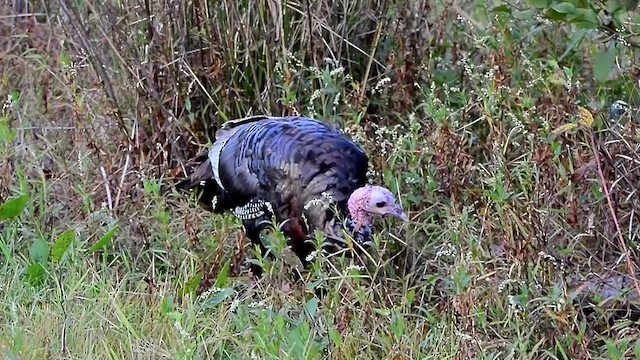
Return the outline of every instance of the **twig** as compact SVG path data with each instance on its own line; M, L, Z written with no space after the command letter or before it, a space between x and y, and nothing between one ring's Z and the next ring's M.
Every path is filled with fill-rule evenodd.
M126 175L127 174L131 156L130 157L131 145L130 148L126 155L125 165L124 166L119 185L117 193L114 204L114 208L117 209L122 191Z
M113 212L113 208L112 197L108 179L106 173L106 172L103 166L100 166L100 170L104 180L107 196L109 209Z
M194 80L199 86L201 90L202 90L209 100L209 101L215 105L219 112L222 112L218 106L200 80L193 71L187 62L183 59L182 60L184 68L188 70L188 74L191 75Z
M13 130L18 131L24 131L39 130L43 131L70 130L78 130L82 128L75 126L57 126L53 127L43 126L26 126L24 127L19 127L13 128Z
M369 60L366 67L358 99L359 104L362 104L366 90L368 80L375 53L377 49L379 43L383 25L383 21L379 19L378 26L376 32L376 36L373 44Z
M21 14L5 15L0 16L0 20L16 18L25 17L43 16L47 16L46 15L45 13L25 13Z
M69 19L71 24L77 35L82 47L90 55L89 58L95 71L100 79L104 89L114 108L114 114L121 130L125 135L129 142L130 138L120 110L114 90L107 74L102 65L103 63L99 58L96 49L93 47L88 39L88 35L86 32L86 27L81 24L81 18L76 8L70 6L64 1L60 1L61 7L64 13Z
M365 51L341 35L336 32L329 26L325 24L321 21L317 21L317 25L321 27L331 35L336 37L355 50L368 57L370 61L371 61L380 67L384 69L386 66ZM289 2L285 2L285 6L287 6L289 10L296 12L303 17L305 14L302 10L298 9L290 4Z
M311 44L309 51L311 55L313 64L315 67L319 67L316 57L316 55L312 48L313 44L313 40L314 36L313 31L313 18L311 8L311 4L310 0L306 1L307 14L309 37L309 44ZM284 63L286 64L286 60Z
M617 219L608 188L602 169L598 152L599 152L594 139L593 130L588 129L592 148L596 162L597 168L604 194L605 194L610 212L615 226L619 241L625 255L628 269L630 273L637 292L640 295L640 284L639 284L635 274L635 268L631 260L631 256L623 236L621 228Z

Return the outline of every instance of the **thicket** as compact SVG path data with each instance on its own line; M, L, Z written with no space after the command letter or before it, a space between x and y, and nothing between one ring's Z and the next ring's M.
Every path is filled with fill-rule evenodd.
M224 0L170 1L15 1L0 3L0 95L5 100L0 119L0 315L0 349L10 358L386 358L615 358L640 357L638 334L638 185L639 15L636 2L567 1L340 1ZM297 265L278 233L270 235L278 261L264 261L267 273L257 284L247 280L245 261L251 251L237 221L229 215L213 216L198 209L191 198L170 189L175 180L185 176L187 160L205 151L214 130L228 119L260 114L312 116L339 125L370 152L374 178L396 191L412 219L409 224L380 223L376 252L363 261L319 257L303 283L290 273ZM315 299L313 289L320 285L331 289L324 299Z

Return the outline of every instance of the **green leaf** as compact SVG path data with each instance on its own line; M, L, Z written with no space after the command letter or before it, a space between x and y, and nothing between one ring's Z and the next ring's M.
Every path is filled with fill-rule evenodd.
M570 49L574 49L578 47L581 42L585 39L588 33L588 31L583 29L575 31L571 34L570 38L570 42L567 47L568 50L567 50L563 56L563 57L567 55L569 50Z
M39 263L33 263L26 269L26 279L29 284L34 287L42 285L44 283L46 272L45 268Z
M374 312L380 315L385 316L389 316L391 313L391 311L387 309L373 309Z
M629 28L631 33L636 33L640 32L640 12L638 12L633 15L633 21L630 22Z
M546 17L551 20L554 21L563 21L566 19L567 15L568 14L558 12L555 10L551 8L546 13Z
M10 143L15 139L17 135L16 131L11 130L8 125L8 120L5 119L7 118L0 118L0 150Z
M202 304L202 308L204 309L208 309L221 303L233 293L233 288L225 288L219 291L218 291L209 298Z
M533 7L535 8L542 9L548 8L548 7L550 4L550 0L529 0L529 4Z
M231 263L231 259L228 259L221 270L218 276L214 285L214 287L216 287L221 288L226 286Z
M173 311L175 307L173 296L169 295L164 298L162 303L161 306L161 314L166 315Z
M411 306L413 303L415 296L415 289L413 289L409 291L407 295L407 306Z
M539 12L538 10L534 9L528 9L530 10L525 10L521 12L519 12L517 17L516 18L520 20L530 20L534 18L534 16L538 14Z
M143 186L146 193L157 197L160 193L161 187L160 182L152 179L143 182Z
M511 14L512 13L512 9L510 6L506 5L499 5L501 6L497 6L491 9L491 12L502 12Z
M20 94L19 90L14 90L10 95L12 104L13 103L18 103L18 102L20 99Z
M73 66L72 61L70 57L67 53L61 53L59 57L60 63L64 66L70 68Z
M599 182L592 182L591 187L592 194L593 194L595 198L599 201L603 199L604 197L604 193L602 188Z
M69 229L61 234L55 241L53 245L51 253L53 262L60 262L63 257L68 250L72 243L75 239L75 229Z
M180 289L178 293L180 297L182 297L186 294L192 292L194 292L199 286L202 279L202 275L198 274L197 274L190 279L189 279L185 285Z
M14 218L19 216L26 207L29 199L28 195L25 194L18 197L13 198L8 200L0 206L0 220L4 220Z
M393 332L397 339L401 339L405 329L405 323L404 319L402 315L394 311L392 315L392 319L391 326Z
M552 7L556 12L566 14L570 14L574 12L575 10L575 6L571 3L567 2L563 2L557 4Z
M606 52L598 52L595 57L594 62L594 76L598 81L602 82L606 81L609 75L615 64L616 53L614 46L609 46Z
M408 193L405 197L407 201L413 204L419 204L423 203L423 198L421 195L417 195L417 196L411 193Z
M46 263L49 255L49 244L45 241L39 238L35 240L30 249L30 256L32 261L38 263Z
M590 1L588 0L570 0L570 1L574 6L575 4L576 9L590 9Z
M108 245L111 241L113 237L118 229L118 225L116 225L112 228L106 233L95 243L88 249L91 252L95 252L102 249Z
M9 263L13 264L13 259L10 248L9 247L3 240L0 236L0 250L6 259Z
M607 352L612 359L621 359L623 354L620 350L616 345L615 341L609 340L606 341Z
M609 13L613 14L618 15L618 13L623 13L632 10L636 8L638 4L636 0L610 0L606 2L606 8Z
M335 346L339 348L342 344L342 337L340 333L334 329L330 329L329 331L329 335L330 339L335 345Z
M319 300L315 297L313 297L308 301L306 302L305 307L310 318L314 317L318 309Z
M598 27L599 23L598 16L593 10L589 9L577 9L573 14L568 16L567 19L570 23L575 24L578 28L583 29L594 29Z

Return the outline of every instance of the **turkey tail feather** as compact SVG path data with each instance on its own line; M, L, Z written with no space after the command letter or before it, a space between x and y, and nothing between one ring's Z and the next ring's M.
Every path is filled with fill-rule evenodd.
M194 191L197 195L198 202L201 207L208 211L215 212L220 212L217 205L221 192L213 176L211 164L207 154L197 157L186 166L188 171L190 171L188 178L181 181L176 184L176 189L180 191Z
M188 191L201 185L202 182L208 180L212 178L213 174L211 170L211 164L207 154L197 156L194 160L193 160L186 164L186 169L188 174L188 178L181 181L176 184L176 189L181 190Z

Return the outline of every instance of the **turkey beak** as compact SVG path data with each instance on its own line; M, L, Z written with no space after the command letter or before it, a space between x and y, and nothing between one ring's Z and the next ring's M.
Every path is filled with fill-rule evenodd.
M409 221L409 218L407 214L401 209L399 205L393 209L390 215L395 217L406 222L407 221Z
M406 222L410 221L408 216L405 212L401 211L400 214L397 215L397 219L398 218Z

